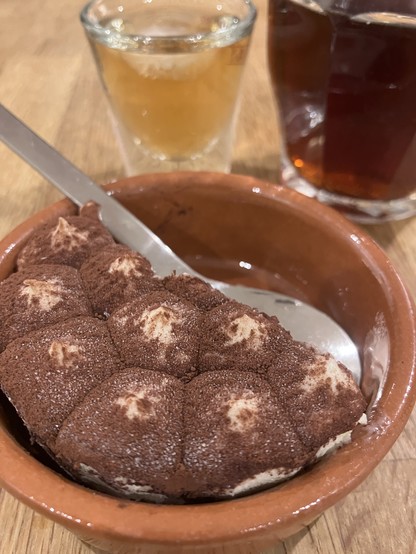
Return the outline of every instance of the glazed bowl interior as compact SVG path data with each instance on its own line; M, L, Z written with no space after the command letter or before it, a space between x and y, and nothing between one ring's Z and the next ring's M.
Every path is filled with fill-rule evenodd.
M363 369L361 388L368 402L369 424L356 430L351 443L293 479L277 487L239 499L195 505L177 506L160 506L116 499L71 482L40 449L30 444L28 435L5 398L1 396L0 419L0 480L8 490L28 504L93 542L103 540L112 545L128 543L175 551L176 545L193 552L207 545L245 544L249 552L258 550L301 529L360 483L386 454L403 428L414 404L415 318L413 304L399 277L384 254L367 235L334 211L292 191L247 177L217 174L180 173L135 177L108 185L113 194L160 236L183 260L208 277L275 290L303 300L326 312L346 330L358 347ZM17 253L33 229L57 216L76 212L70 201L62 201L37 214L6 237L0 245L0 279L6 277L13 269Z

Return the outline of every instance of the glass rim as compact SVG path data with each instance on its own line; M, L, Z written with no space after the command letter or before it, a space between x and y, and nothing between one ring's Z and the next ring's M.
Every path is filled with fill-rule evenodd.
M185 41L196 45L201 43L208 42L212 39L218 39L222 37L234 37L241 38L250 33L254 25L257 15L257 9L252 0L241 0L241 4L245 4L248 8L248 12L244 18L234 23L229 27L225 29L219 29L214 31L164 36L148 34L133 33L125 34L121 33L115 29L104 28L98 21L92 21L88 11L101 0L90 0L82 9L80 13L80 19L83 26L86 31L94 36L103 38L113 36L119 38L121 42L124 40L134 41L137 45L142 44L149 46L149 43L154 42L161 45L168 43L172 44L176 41Z

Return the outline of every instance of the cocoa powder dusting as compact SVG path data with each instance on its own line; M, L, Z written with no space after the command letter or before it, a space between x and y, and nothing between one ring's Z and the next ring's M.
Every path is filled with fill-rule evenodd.
M90 486L123 497L156 501L182 502L230 497L269 486L289 477L313 461L321 445L354 428L365 408L364 398L346 369L329 355L296 341L275 318L232 300L197 278L174 274L162 280L155 275L147 259L116 242L98 220L96 206L88 206L81 216L70 216L44 226L31 236L18 257L18 270L0 284L0 353L0 386L15 407L36 441L47 448L73 477Z

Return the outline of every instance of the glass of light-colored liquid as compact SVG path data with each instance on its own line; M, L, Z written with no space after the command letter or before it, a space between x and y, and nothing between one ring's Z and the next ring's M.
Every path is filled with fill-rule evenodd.
M250 0L94 0L85 6L81 13L81 21L87 34L109 102L114 126L128 174L178 170L194 170L231 171L232 143L241 81L251 35L256 17L256 9Z

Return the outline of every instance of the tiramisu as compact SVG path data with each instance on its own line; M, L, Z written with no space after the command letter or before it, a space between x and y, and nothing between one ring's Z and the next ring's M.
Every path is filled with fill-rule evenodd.
M33 436L76 480L116 495L153 501L181 502L234 497L275 484L296 474L341 443L348 442L367 405L350 372L329 354L318 352L312 347L295 341L276 319L230 299L201 280L187 275L172 275L164 279L157 278L146 258L116 243L96 218L82 216L63 217L34 233L18 256L17 271L0 284L0 385Z
M14 405L36 441L54 451L53 444L63 422L89 391L115 372L123 368L122 362L112 342L105 322L89 316L82 316L36 330L11 342L1 355L0 376L2 387Z
M85 260L102 247L114 243L112 236L98 221L90 217L78 216L58 217L56 222L46 224L31 237L18 256L17 265L19 270L28 265L51 264L62 264L79 268Z
M145 293L158 290L163 290L163 286L160 280L155 277L149 261L139 254L122 245L112 244L100 249L85 261L81 268L80 274L95 313L108 317L113 311L127 302L141 297Z
M0 351L15 338L23 336L30 331L73 317L81 315L92 315L92 310L82 285L79 273L72 267L61 265L41 265L37 266L29 266L12 274L0 284Z

